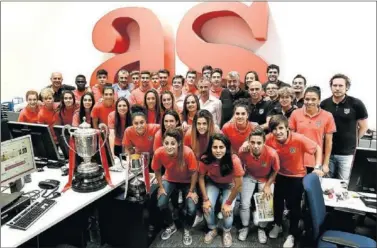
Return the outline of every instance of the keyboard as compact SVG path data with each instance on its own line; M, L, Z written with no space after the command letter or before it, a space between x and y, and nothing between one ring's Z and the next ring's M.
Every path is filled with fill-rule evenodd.
M56 201L51 199L45 199L39 202L37 201L33 203L13 218L7 225L13 228L22 230L26 230L33 224L45 213L53 206L56 204Z

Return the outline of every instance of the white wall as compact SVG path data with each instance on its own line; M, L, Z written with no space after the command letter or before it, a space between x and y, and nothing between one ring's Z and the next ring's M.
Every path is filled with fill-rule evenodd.
M305 75L309 83L321 86L323 90L323 98L330 95L328 81L333 74L339 72L347 74L353 82L349 94L362 99L368 108L370 126L376 127L376 3L328 3L324 2L310 3L280 3L274 2L270 4L270 23L268 40L256 53L270 63L275 63L281 66L281 79L289 83L298 72ZM62 71L66 84L73 84L75 75L82 73L89 79L93 70L109 56L97 51L92 44L92 30L97 20L110 11L118 7L138 6L150 8L160 17L169 22L175 32L184 14L197 3L190 2L182 3L173 2L169 3L126 2L108 3L14 3L6 2L1 5L1 96L2 102L16 96L24 96L25 91L32 88L39 90L49 83L49 79L51 71ZM187 67L177 58L176 72L184 74ZM241 44L247 48L249 44ZM217 20L221 23L225 20Z

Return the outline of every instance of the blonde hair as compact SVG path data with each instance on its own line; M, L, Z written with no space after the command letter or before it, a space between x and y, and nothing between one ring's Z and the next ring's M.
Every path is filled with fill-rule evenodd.
M288 96L292 98L292 100L295 99L295 94L292 88L290 87L282 87L282 88L278 90L278 95L279 97L284 96Z
M42 99L43 99L49 96L50 94L53 98L54 92L51 88L45 88L41 90L41 95Z

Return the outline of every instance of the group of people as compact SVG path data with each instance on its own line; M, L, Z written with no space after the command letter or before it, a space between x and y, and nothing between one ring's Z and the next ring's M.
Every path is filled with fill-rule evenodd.
M277 238L282 231L282 221L285 208L289 210L289 232L283 247L293 247L300 234L298 224L301 217L301 201L303 193L302 179L308 173L348 180L358 139L364 135L368 128L367 122L368 114L362 101L346 94L352 83L346 75L336 74L330 79L331 97L321 100L321 88L314 86L307 87L306 77L296 75L290 85L279 80L280 68L276 65L270 65L266 70L268 81L262 84L255 71L247 72L243 81L238 72L232 71L225 75L221 69L204 66L201 73L190 70L184 76L174 75L169 84L170 72L162 68L159 72L119 70L116 83L110 83L107 71L102 69L96 72L97 83L90 88L84 75L78 75L75 80L76 87L62 84L63 78L61 73L51 73L51 84L39 92L30 90L26 94L27 106L20 112L19 121L46 124L52 127L57 124L79 126L84 120L96 129L100 123L105 123L110 129L109 142L114 157L121 153L136 154L147 152L151 155L151 166L157 178L158 188L156 203L167 225L160 237L165 240L177 231L169 205L176 191L182 191L185 213L183 239L185 246L192 243L191 228L205 219L208 229L204 238L205 243L210 244L218 234L216 219L216 204L221 204L220 211L223 217L223 243L226 248L232 245L233 210L237 196L240 195L240 215L242 226L238 233L238 240L246 240L249 230L251 201L254 192L262 192L264 197L273 199L274 223L267 236ZM258 223L258 239L260 243L267 243L266 223Z

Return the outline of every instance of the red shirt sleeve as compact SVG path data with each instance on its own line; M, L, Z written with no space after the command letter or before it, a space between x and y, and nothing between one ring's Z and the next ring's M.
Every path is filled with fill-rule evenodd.
M313 155L316 151L317 144L313 141L303 135L299 135L300 137L301 142L303 149L305 152Z
M330 112L328 115L328 120L325 127L325 134L331 134L336 132L336 126L333 115Z
M18 122L26 122L27 121L26 116L26 115L25 111L26 113L25 109L23 109L20 114L18 120Z
M114 111L110 113L108 117L108 128L111 129L115 129L115 111Z
M198 171L198 165L194 152L190 149L192 148L186 147L187 149L187 153L185 155L187 163L187 167L189 171L193 171L194 172Z
M162 147L158 149L157 149L154 154L152 159L152 163L151 166L154 171L159 170L161 169L162 165L160 162L161 161L160 154L161 156L161 151L163 150L160 150L165 148Z
M153 145L153 149L155 152L158 148L163 146L162 141L162 132L160 131L158 131L155 136Z
M237 155L233 154L232 156L233 168L233 173L234 177L240 177L244 176L244 170L243 170L241 161Z
M271 155L271 168L276 172L280 170L280 162L279 157L276 151L272 149L270 150L272 150Z
M124 134L122 142L123 145L128 148L132 145L131 141L132 137L132 128L134 127L127 127L124 133Z
M208 170L207 171L207 167L210 166L203 163L204 162L199 162L199 174L202 175L206 175Z
M92 110L91 115L92 118L96 118L99 119L100 115L100 109L99 105L95 104L95 105Z

